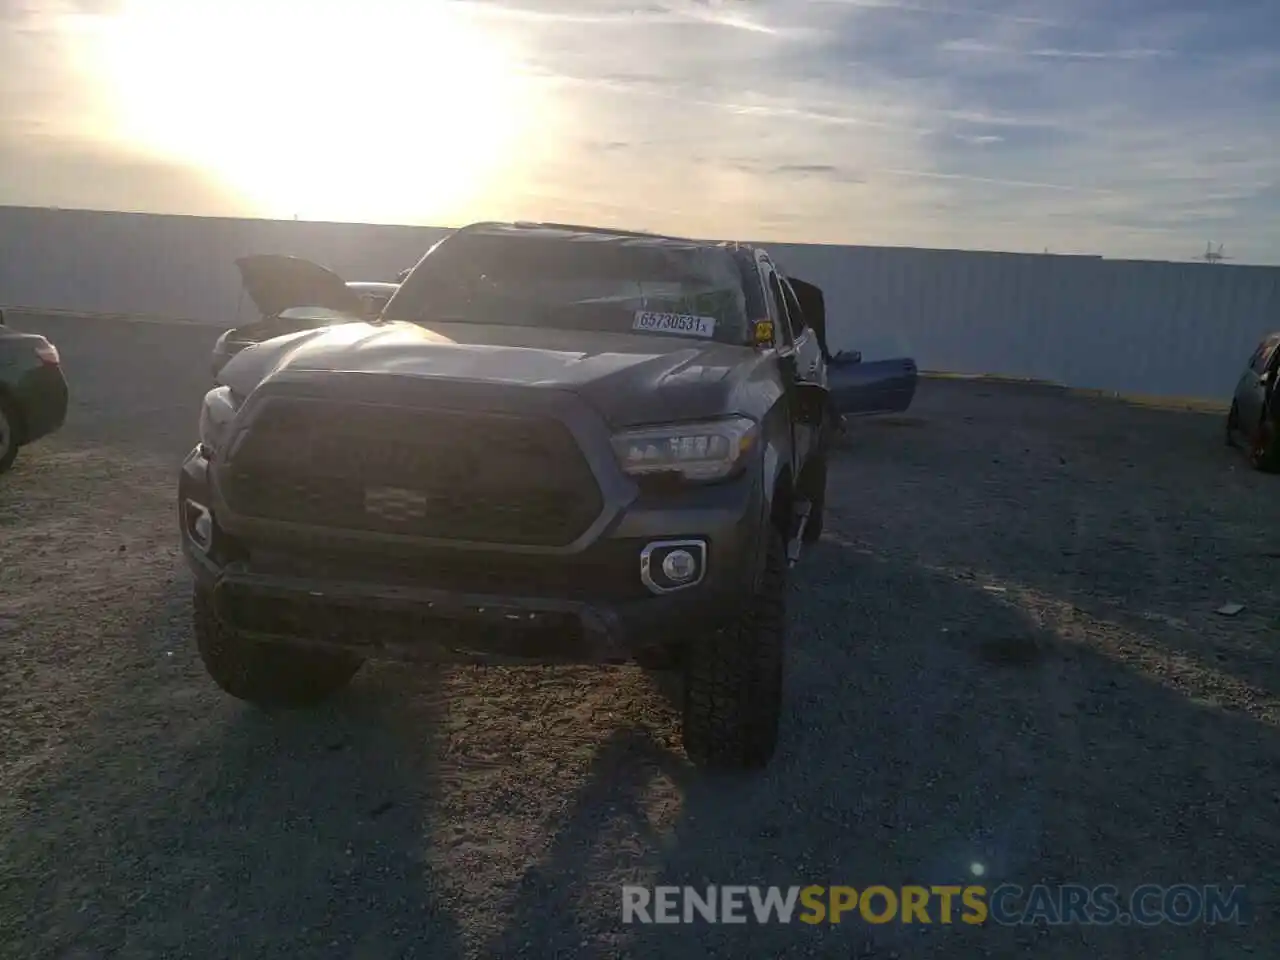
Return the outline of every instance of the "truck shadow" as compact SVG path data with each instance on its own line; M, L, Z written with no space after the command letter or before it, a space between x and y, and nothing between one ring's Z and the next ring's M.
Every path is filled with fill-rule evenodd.
M219 694L185 651L185 583L157 594L149 618L133 627L143 649L99 691L103 706L50 774L7 800L3 901L24 906L18 922L0 912L0 936L15 955L302 956L332 957L817 955L824 956L1048 956L1237 956L1248 946L1264 956L1280 929L1260 910L1252 926L1215 928L1213 949L1187 928L1061 930L863 923L672 927L621 924L621 885L842 884L966 883L978 863L984 883L1244 883L1255 894L1273 887L1277 832L1270 800L1279 752L1274 727L1190 699L1145 671L1043 628L990 593L894 557L821 544L795 585L788 703L779 755L769 769L755 776L704 776L621 715L587 762L584 787L561 799L563 768L522 760L522 742L486 762L523 783L515 807L487 822L449 803L461 788L441 766L442 681L430 672L370 668L346 694L314 713L264 715ZM540 810L552 811L549 837L527 870L456 858L470 876L442 876L431 848L460 826L490 847L514 840L516 830L546 830ZM491 893L464 916L455 893L460 882ZM467 695L466 677L449 683L451 696ZM991 656L996 651L1027 647L1026 656Z
M148 650L103 693L104 707L45 781L8 799L17 816L4 826L7 871L0 885L3 901L24 911L17 930L0 921L6 949L31 957L169 956L450 957L463 955L460 929L440 900L442 888L429 862L432 825L423 819L440 781L435 739L421 734L438 726L439 699L432 675L414 674L406 697L406 678L393 668L372 669L336 701L314 712L267 714L225 697L204 677L186 636L174 637L174 623L185 621L185 583L158 600L152 618L136 628Z
M545 855L523 875L503 932L485 947L487 956L803 956L1022 957L1029 949L1042 956L1207 956L1204 940L1183 927L1101 929L943 925L869 924L855 915L841 924L622 925L621 885L850 885L1114 883L1124 891L1144 882L1247 885L1255 902L1274 874L1267 855L1278 837L1251 784L1280 759L1275 730L1250 718L1208 707L1085 645L1069 644L984 591L911 566L823 545L811 579L797 586L788 711L779 757L757 776L707 776L635 730L619 730L598 750L587 785L574 796ZM1217 957L1272 942L1276 925L1257 916L1252 926L1216 928ZM1030 648L1026 657L991 656L990 639Z

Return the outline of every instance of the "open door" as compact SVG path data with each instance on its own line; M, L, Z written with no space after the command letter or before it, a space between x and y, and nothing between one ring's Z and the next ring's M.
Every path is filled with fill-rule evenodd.
M918 379L917 366L913 358L898 358L868 362L855 358L836 357L828 366L828 388L832 403L840 413L851 416L902 412L908 409L914 397Z
M862 361L860 353L842 351L834 356L830 351L825 322L825 300L822 290L813 284L788 275L788 280L802 309L805 320L815 332L827 370L826 388L832 405L842 414L851 416L902 412L908 409L914 397L918 378L917 366L913 358L898 358L869 362Z
M830 362L831 358L825 325L825 300L822 290L815 285L788 275L787 280L796 296L805 321L814 331L824 360Z

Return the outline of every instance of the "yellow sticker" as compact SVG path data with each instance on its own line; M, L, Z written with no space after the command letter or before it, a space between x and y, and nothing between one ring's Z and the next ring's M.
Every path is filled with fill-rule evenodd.
M758 345L767 345L772 343L773 339L773 323L769 320L760 320L755 322L754 335L754 342Z

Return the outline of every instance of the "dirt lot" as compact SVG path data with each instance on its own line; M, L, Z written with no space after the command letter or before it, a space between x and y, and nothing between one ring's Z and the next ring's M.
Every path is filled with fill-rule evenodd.
M616 956L1033 957L1226 957L1274 955L1280 828L1279 673L1272 645L1280 635L1280 478L1257 476L1222 445L1218 418L1143 409L1035 388L959 382L927 382L909 418L860 424L831 477L829 534L796 571L787 713L779 758L764 776L739 781L697 777L680 756L671 701L641 672L367 668L339 701L315 714L265 716L220 694L200 669L188 626L188 583L176 551L172 500L177 462L191 441L211 331L206 328L54 319L24 324L56 338L78 399L65 432L26 451L0 491L0 954L17 958ZM984 883L1246 884L1254 918L1246 927L992 927L896 925L623 927L620 883L969 883L974 862L985 865ZM1228 600L1247 604L1235 618L1213 613Z

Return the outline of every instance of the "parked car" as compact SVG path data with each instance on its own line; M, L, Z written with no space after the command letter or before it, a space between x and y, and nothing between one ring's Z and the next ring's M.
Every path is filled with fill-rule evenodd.
M303 331L248 347L227 363L202 404L198 442L180 470L177 513L182 550L194 575L193 630L206 671L226 693L260 705L315 704L348 683L366 658L479 663L630 663L682 667L684 674L683 739L688 755L702 765L735 768L763 767L774 753L782 705L790 569L822 531L831 436L838 415L889 409L906 395L866 376L873 364L825 362L826 307L819 287L781 272L764 249L569 225L480 223L460 229L432 248L412 270L377 322Z
M227 331L217 340L213 351L212 366L214 377L230 358L247 346L290 333L337 324L376 318L398 288L398 284L360 281L346 282L326 268L304 259L280 255L253 255L236 260L244 289L258 310L258 319Z
M1226 443L1235 447L1238 435L1244 437L1250 463L1256 468L1268 472L1280 472L1280 394L1277 390L1277 380L1280 376L1280 331L1267 336L1259 343L1237 383L1226 424Z
M345 285L360 297L364 307L364 317L368 319L376 319L399 287L399 283L366 281L350 281Z
M7 325L0 313L0 474L12 468L20 448L57 431L64 424L68 406L68 388L56 347L43 336L16 331Z

